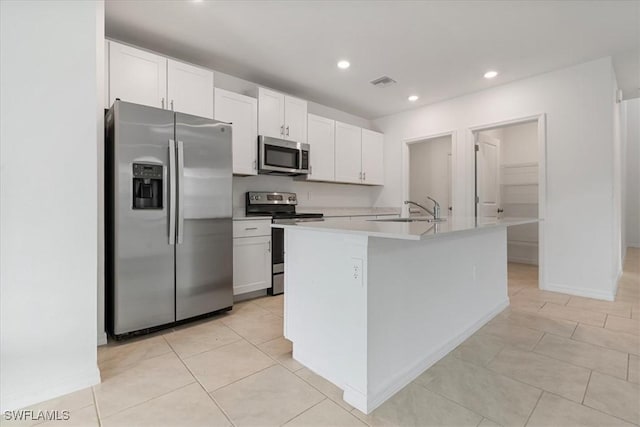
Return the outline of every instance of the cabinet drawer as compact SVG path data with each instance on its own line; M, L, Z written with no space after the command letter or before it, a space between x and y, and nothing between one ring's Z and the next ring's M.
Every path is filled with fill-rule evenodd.
M236 238L243 237L266 236L271 236L271 219L266 220L243 220L233 221L233 237Z

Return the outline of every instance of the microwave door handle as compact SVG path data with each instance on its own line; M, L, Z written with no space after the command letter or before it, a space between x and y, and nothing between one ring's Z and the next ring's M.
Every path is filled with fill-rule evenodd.
M175 245L176 227L176 200L177 196L176 191L176 145L174 140L170 138L168 147L169 155L169 166L168 170L169 192L168 227L169 239L169 245Z

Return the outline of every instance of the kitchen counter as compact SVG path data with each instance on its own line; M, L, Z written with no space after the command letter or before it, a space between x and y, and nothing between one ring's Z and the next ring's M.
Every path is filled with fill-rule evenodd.
M343 390L343 400L365 413L370 413L456 347L509 305L507 289L507 226L539 221L535 219L507 219L477 225L475 218L455 218L438 224L423 222L401 223L353 219L271 225L285 230L285 293L284 336L292 342L294 359Z
M360 220L354 219L350 220L326 222L306 222L283 224L273 224L272 227L279 228L291 228L362 235L374 237L413 240L422 240L436 238L454 234L475 232L482 229L512 226L536 222L540 220L533 218L509 218L478 223L475 217L459 217L455 218L449 217L446 221L438 222L417 221L413 222L399 222L384 220Z

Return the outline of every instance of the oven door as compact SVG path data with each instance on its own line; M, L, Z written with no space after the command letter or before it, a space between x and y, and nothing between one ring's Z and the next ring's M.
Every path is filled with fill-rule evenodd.
M308 145L264 136L259 136L259 172L271 174L299 175L308 173L308 154L309 150Z

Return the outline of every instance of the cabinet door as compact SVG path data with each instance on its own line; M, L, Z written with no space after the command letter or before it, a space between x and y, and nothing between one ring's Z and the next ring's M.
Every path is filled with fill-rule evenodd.
M297 142L306 143L307 141L307 102L303 100L287 96L285 96L285 139Z
M167 59L160 56L111 41L109 48L109 105L113 104L116 98L129 102L161 108L166 107L167 87Z
M233 271L233 275L234 295L265 289L271 286L271 240L270 236L262 236L260 237L234 238Z
M384 185L384 164L383 160L384 140L384 135L380 133L365 129L362 129L362 161L363 183L373 185Z
M335 126L335 181L353 183L361 183L361 140L362 128L336 121Z
M307 180L322 181L335 181L335 171L334 167L335 159L335 121L326 118L310 114L308 116L308 124L307 141L310 145L310 172L307 176Z
M284 95L264 88L258 88L258 134L277 138L284 138L285 106L285 99Z
M213 92L214 84L212 71L169 59L168 61L167 86L167 91L169 103L167 107L176 111L201 117L209 118L213 119Z
M221 89L215 88L215 119L232 123L233 173L243 175L253 175L257 174L257 99Z

